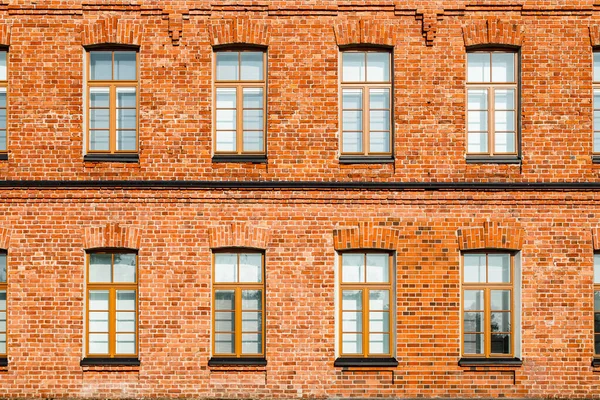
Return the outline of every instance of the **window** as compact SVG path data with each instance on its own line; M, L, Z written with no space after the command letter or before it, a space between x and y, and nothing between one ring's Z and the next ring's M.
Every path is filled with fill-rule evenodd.
M6 357L7 351L7 256L6 252L0 252L0 357Z
M235 358L264 356L264 258L262 253L240 252L232 252L222 253L214 253L213 290L213 355L217 357L230 357Z
M593 153L596 155L600 155L600 52L594 52L593 55L593 124Z
M515 263L513 254L488 252L463 254L463 329L462 352L465 357L471 356L480 357L512 357L515 353L515 313L519 313L514 300L516 297L515 290Z
M341 323L340 356L345 357L392 357L394 345L392 345L393 309L392 305L394 300L392 284L392 255L388 253L359 253L351 252L341 254L340 294L341 298L339 310Z
M88 95L87 103L88 123L87 133L88 143L88 153L136 153L138 149L138 75L137 71L138 55L137 51L89 51L87 55L89 68L87 85Z
M7 62L7 51L0 51L0 155L7 152L8 146L7 123L7 87L8 83L7 78L8 73Z
M342 58L341 83L341 155L367 156L376 155L391 155L391 94L392 90L390 64L391 52L371 52L345 51L340 54Z
M88 254L87 311L87 327L86 356L91 357L137 357L137 255L133 253L107 252L95 252Z
M467 151L468 155L500 156L512 156L516 158L518 154L517 142L518 138L517 120L518 116L518 81L517 54L513 52L487 51L489 52L471 52L467 54Z
M216 57L215 68L215 112L214 116L215 154L243 155L250 154L264 154L265 150L266 78L266 53L261 51L220 51L215 53Z
M600 254L595 254L594 257L594 353L596 357L600 357Z

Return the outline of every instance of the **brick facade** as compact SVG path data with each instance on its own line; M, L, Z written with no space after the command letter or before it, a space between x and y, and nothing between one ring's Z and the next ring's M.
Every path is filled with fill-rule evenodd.
M592 159L592 49L600 44L598 4L591 0L547 1L252 1L202 1L96 0L88 2L11 0L0 3L0 45L8 47L8 159L0 161L0 249L7 251L8 364L0 367L0 397L21 398L471 398L600 398L600 367L594 366L594 252L600 251L600 165ZM395 299L395 367L336 367L336 254L366 248L394 253ZM461 365L461 253L479 250L503 250L519 254L521 264L520 365ZM516 163L469 163L466 159L465 106L466 48L489 45L513 46L520 51L520 161ZM85 161L84 54L96 45L139 46L139 162ZM267 49L267 162L213 162L213 46L250 45ZM339 160L339 49L372 46L393 51L393 161L386 163L344 164ZM262 250L265 262L265 365L211 365L212 250L232 249ZM86 250L125 249L138 252L139 365L80 365L84 357L86 296Z

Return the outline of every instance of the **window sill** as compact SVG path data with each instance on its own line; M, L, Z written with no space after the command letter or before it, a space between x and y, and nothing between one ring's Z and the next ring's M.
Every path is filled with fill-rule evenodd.
M111 162L134 163L139 163L139 154L98 154L94 153L92 154L88 154L84 155L84 162Z
M489 366L499 367L503 366L512 367L520 367L523 363L521 359L517 358L479 358L464 357L458 360L458 365L462 367L466 367Z
M398 361L394 358L353 358L341 357L336 359L334 363L334 367L394 367L398 366Z
M267 366L267 359L258 357L256 358L238 358L216 357L212 357L208 362L208 366Z
M470 155L472 156L466 155L466 163L469 164L521 164L522 160L518 157L512 156L476 156Z
M80 366L140 366L140 362L138 358L85 358L80 361Z
M227 155L217 154L212 156L212 162L217 163L267 163L267 155Z
M8 153L0 153L0 160L8 160Z
M390 156L339 156L339 164L381 164L394 163L394 158Z

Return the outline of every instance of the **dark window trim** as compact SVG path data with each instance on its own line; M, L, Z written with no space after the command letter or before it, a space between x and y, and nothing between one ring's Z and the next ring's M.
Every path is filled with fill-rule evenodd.
M135 163L139 163L139 154L100 154L92 153L84 155L84 162L112 162Z
M479 156L467 155L465 160L467 164L521 164L522 162L521 158L513 156L509 157L505 156Z
M8 153L0 153L0 160L8 160Z
M6 357L0 357L0 367L4 367L8 366L8 358Z
M595 357L597 358L593 358L592 363L592 367L600 367L600 358Z
M80 362L80 366L140 366L140 360L137 358L95 358L89 357L81 360Z
M266 358L262 357L244 358L216 357L212 357L208 362L208 366L266 366L267 362Z
M394 358L361 358L339 357L334 362L334 367L394 367L398 366L398 361Z
M339 156L339 164L383 164L394 163L395 160L394 157L386 156Z
M106 43L100 43L96 44L87 45L83 46L86 51L134 51L139 52L141 46L130 44L120 44L114 43L116 44Z
M229 51L233 52L238 51L261 51L266 53L268 50L268 46L259 44L247 43L227 43L223 44L212 45L213 52L224 52Z
M254 155L231 155L215 154L212 158L212 162L215 163L267 163L267 158L266 154Z
M470 357L464 357L459 359L458 365L462 367L479 366L507 366L518 367L522 366L523 362L520 358L492 358Z
M600 154L595 154L597 155L592 155L592 163L596 164L600 164Z

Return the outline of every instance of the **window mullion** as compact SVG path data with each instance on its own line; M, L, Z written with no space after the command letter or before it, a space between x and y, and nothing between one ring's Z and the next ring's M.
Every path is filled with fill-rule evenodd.
M235 290L235 327L234 331L235 349L234 349L236 357L240 357L242 353L242 337L241 333L242 313L241 308L242 300L241 302L242 296L242 288L238 286Z
M236 154L243 154L243 144L242 140L243 128L243 86L239 84L236 87ZM239 74L241 74L241 65Z
M109 149L110 153L116 153L116 87L113 83L109 87Z
M116 291L114 287L110 287L109 290L109 322L108 320L109 328L108 336L109 346L109 356L113 358L116 354L116 318L116 311L115 313L116 305Z
M369 88L365 85L363 88L363 96L364 100L363 109L363 154L367 155L370 154L370 148L368 147L370 142L369 138L370 136L369 126L370 110Z
M362 318L363 326L363 357L368 357L370 352L369 345L369 339L368 341L369 334L368 330L369 316L369 305L368 301L369 297L369 288L364 287L363 292L363 314ZM366 272L366 266L365 269Z
M489 328L491 316L490 309L490 290L488 286L484 290L484 348L485 358L490 357L491 351L491 333Z
M488 107L489 112L488 119L488 123L489 141L490 141L488 150L489 154L493 156L495 151L495 109L494 105L495 97L495 87L492 85L489 86L488 95L489 100Z

